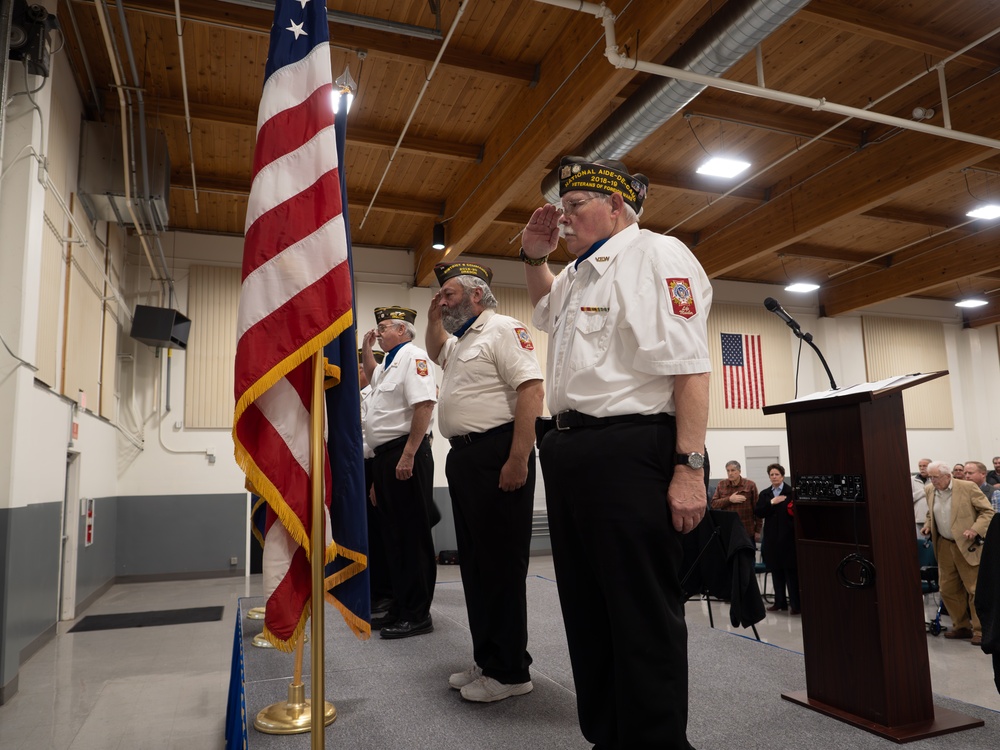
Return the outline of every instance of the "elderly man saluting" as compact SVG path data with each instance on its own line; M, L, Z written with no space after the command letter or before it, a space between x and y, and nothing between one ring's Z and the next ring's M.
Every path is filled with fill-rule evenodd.
M972 639L972 645L982 645L982 628L974 603L983 539L995 513L990 502L975 483L953 478L946 463L934 461L928 465L929 483L926 488L928 508L927 521L920 533L931 536L938 565L940 593L953 623L953 629L945 634L945 639Z
M546 393L553 423L540 442L554 564L576 688L579 718L583 735L599 749L690 748L686 735L688 700L687 634L678 572L682 561L681 535L696 528L707 507L703 470L710 366L706 323L713 293L706 275L693 254L678 240L640 229L637 222L649 181L617 161L563 157L559 170L561 203L537 208L523 231L521 254L537 327L549 333ZM562 234L575 261L555 277L545 263Z
M469 701L492 702L532 691L529 673L530 658L527 649L526 579L532 527L535 478L534 423L542 410L543 394L542 377L530 335L521 322L496 312L497 302L489 286L492 276L491 270L471 262L441 263L434 269L442 289L431 299L425 343L430 357L443 368L438 417L439 432L451 442L446 471L454 514L460 564L473 645L474 666L450 676L448 684Z

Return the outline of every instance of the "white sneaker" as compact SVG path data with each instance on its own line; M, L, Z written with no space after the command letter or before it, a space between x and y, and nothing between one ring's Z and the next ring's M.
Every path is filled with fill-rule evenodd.
M461 688L461 695L463 699L476 702L492 702L502 700L512 696L522 695L532 691L533 685L531 681L513 684L504 684L486 676L482 676Z
M470 669L450 675L449 680L449 686L454 689L460 689L478 679L482 676L482 669L475 663Z

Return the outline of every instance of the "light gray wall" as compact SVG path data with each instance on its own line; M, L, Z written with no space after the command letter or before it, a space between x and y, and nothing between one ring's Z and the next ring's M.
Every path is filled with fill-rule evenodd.
M118 498L115 568L117 577L159 577L185 575L224 575L242 573L246 566L246 522L247 506L245 493L171 496L123 496ZM237 565L230 565L230 557L237 557Z

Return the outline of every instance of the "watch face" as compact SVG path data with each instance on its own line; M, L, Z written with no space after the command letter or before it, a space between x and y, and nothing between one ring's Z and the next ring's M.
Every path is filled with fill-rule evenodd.
M703 468L704 463L704 459L703 455L696 453L692 453L687 455L687 462L688 466L694 469L698 469Z

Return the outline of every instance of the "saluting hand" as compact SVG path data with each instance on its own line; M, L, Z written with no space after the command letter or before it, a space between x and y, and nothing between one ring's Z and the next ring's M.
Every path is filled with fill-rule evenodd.
M364 351L371 351L375 342L377 337L377 333L376 329L372 329L365 333L363 337L362 346Z
M549 254L556 249L559 237L559 212L553 205L547 204L534 211L528 223L522 231L521 237L522 247L528 257L537 259Z
M441 300L441 292L437 291L432 297L428 310L427 316L430 323L435 325L440 323L442 319Z

